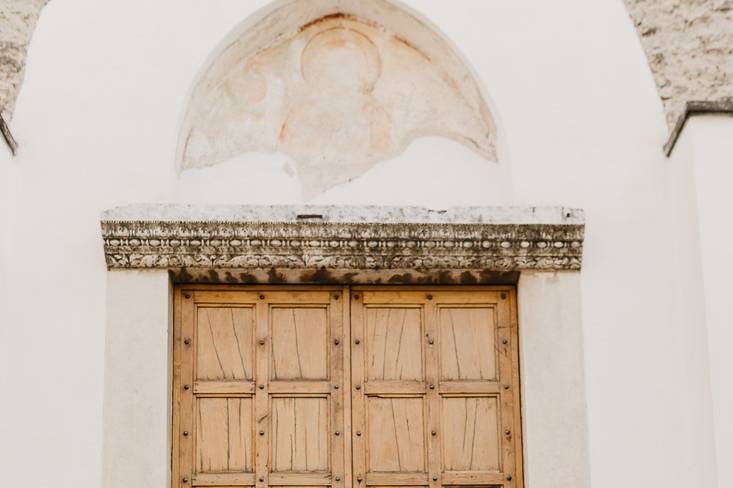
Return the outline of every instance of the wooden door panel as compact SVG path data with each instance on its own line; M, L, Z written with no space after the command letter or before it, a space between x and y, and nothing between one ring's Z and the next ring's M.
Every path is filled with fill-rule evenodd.
M271 379L276 380L294 380L298 379L311 380L328 379L328 325L327 308L282 307L278 306L271 310L272 361L271 366Z
M440 307L438 316L440 335L440 368L442 380L497 380L497 370L495 348L495 315L492 308L472 308Z
M443 461L444 471L501 471L501 439L499 435L499 403L497 397L449 397L442 400Z
M424 402L423 398L387 398L374 396L367 399L367 430L368 472L391 472L395 473L414 472L424 472L426 468L425 427Z
M328 417L329 407L327 398L286 398L276 397L272 400L272 472L311 472L328 471L330 456L330 433Z
M197 325L197 339L196 372L198 380L251 380L253 376L254 336L254 309L250 307L202 307L198 309Z
M367 380L423 380L422 331L421 308L400 308L392 307L390 308L369 308L365 311L366 321Z
M197 401L196 448L196 468L198 473L205 473L252 472L254 463L253 434L253 403L251 398L202 398Z

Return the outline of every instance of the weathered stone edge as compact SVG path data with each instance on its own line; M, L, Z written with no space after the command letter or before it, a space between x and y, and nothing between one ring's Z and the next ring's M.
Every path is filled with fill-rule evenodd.
M584 233L584 224L515 224L383 223L338 223L208 222L106 221L101 223L106 261L109 269L164 269L181 268L214 269L347 269L359 270L382 269L519 271L524 269L545 270L581 270Z
M686 102L684 112L678 118L671 132L667 141L664 146L664 150L666 157L670 156L689 118L694 115L711 114L722 114L733 115L733 99L725 99L716 101L690 101Z

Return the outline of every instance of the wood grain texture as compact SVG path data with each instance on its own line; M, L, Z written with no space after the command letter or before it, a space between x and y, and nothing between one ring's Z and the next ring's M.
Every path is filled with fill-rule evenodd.
M174 341L174 393L177 411L173 413L177 421L172 430L174 434L174 459L173 480L174 486L183 486L182 479L191 477L195 473L194 464L194 441L193 436L183 436L184 431L193 431L194 419L195 398L192 387L195 376L194 365L195 361L194 344L196 322L196 307L191 294L177 290L175 301L179 306L180 314L175 317L180 321L175 324Z
M462 398L444 398L442 407L443 455L444 471L499 471L501 466L501 442L498 421L498 401L496 397L466 397Z
M265 300L268 295L253 293L251 299L256 302L255 309L255 336L256 340L255 371L255 377L256 387L254 400L255 404L255 470L257 483L256 488L266 488L269 484L269 463L271 434L269 428L270 421L269 388L270 336L269 329L269 304ZM251 298L248 296L242 296L235 291L219 298L221 301Z
M252 472L254 456L253 441L253 403L251 398L200 398L198 402L196 432L196 473Z
M303 487L316 486L325 486L332 485L333 481L332 476L328 473L280 473L276 472L270 474L269 478L270 482L270 486L299 486Z
M270 486L357 488L376 486L440 488L450 486L523 487L516 298L512 288L360 288L216 287L178 287L174 293L173 382L173 486L265 487Z
M366 312L367 370L368 380L423 380L422 323L421 310L417 308L408 308L368 308Z
M344 386L345 374L343 335L345 314L341 298L342 289L306 289L220 287L182 287L176 289L176 316L174 326L174 433L173 486L179 488L187 486L249 486L263 488L270 486L322 486L343 487L345 474L350 471L344 464L345 450L350 447L346 441L336 449L331 448L334 442L345 438ZM339 338L338 345L331 338Z
M198 309L197 328L197 355L196 359L197 379L202 380L249 380L253 378L254 334L254 310L250 308L214 307L202 307Z
M357 481L351 485L361 487L361 483L366 484L368 479L367 460L367 437L366 432L367 426L364 381L366 376L364 343L365 331L365 310L363 304L363 293L351 291L350 296L350 320L349 324L351 328L350 353L351 361L351 391L352 445L352 478Z
M271 456L273 472L301 472L328 471L330 454L329 404L326 398L273 398L271 406L272 416L272 441Z
M252 473L201 473L193 476L191 482L191 486L201 486L227 488L233 487L252 486L255 484L255 475Z
M440 334L441 380L496 380L497 366L496 368L494 313L491 308L473 308L441 307L438 314Z
M433 488L448 486L464 486L521 487L521 419L518 400L519 374L515 294L512 289L502 288L495 289L427 288L422 289L357 287L352 293L361 295L361 300L352 300L352 334L363 341L359 344L352 340L352 371L354 384L363 386L352 390L354 429L366 427L366 431L353 437L354 475L365 479L367 486L426 486ZM401 314L406 310L418 311L421 320L419 342L411 347L404 342L405 330ZM424 424L422 438L408 436L401 413L409 411L410 422ZM417 381L404 378L405 364L421 364L421 378ZM415 401L408 408L396 407L394 421L390 417L392 405L404 405ZM410 445L406 463L402 460L404 442ZM422 363L408 361L420 355Z
M272 308L271 315L272 357L271 371L272 379L285 380L303 379L308 380L323 380L328 379L328 317L326 308L282 307Z
M366 482L367 486L421 486L428 485L428 473L370 473L367 475Z
M427 428L430 433L428 437L428 482L429 488L442 488L441 456L442 430L440 415L440 410L435 407L440 405L440 391L436 388L426 388L425 392L428 409L428 423ZM430 385L437 386L439 379L440 347L439 336L439 329L436 317L436 306L431 292L419 297L422 301L425 315L425 337L424 341L426 352L426 369L427 379Z
M372 397L367 400L368 446L369 471L376 472L423 472L426 466L425 451L425 418L423 398L388 398Z

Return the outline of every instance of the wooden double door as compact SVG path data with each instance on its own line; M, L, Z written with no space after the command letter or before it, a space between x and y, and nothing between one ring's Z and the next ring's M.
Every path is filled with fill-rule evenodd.
M513 288L400 288L288 287L270 288L182 286L176 289L173 366L173 487L325 487L342 488L397 487L522 487L521 434L515 294Z

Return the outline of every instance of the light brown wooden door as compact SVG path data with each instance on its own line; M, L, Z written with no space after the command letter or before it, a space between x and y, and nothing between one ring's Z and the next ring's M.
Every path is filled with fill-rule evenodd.
M173 391L173 486L259 487L314 487L355 488L408 486L426 488L468 486L489 488L522 486L517 335L514 292L511 288L433 289L380 288L267 288L190 286L176 289L175 300Z
M174 338L174 383L173 486L263 487L328 486L343 488L346 482L346 454L350 454L350 440L345 433L344 396L348 390L345 383L344 308L341 290L314 290L292 291L197 290L184 288L176 292L177 317Z
M516 390L518 385L517 334L513 311L513 294L511 290L483 291L417 291L357 289L352 294L352 334L353 476L357 487L402 486L439 488L445 486L521 486L521 428Z

